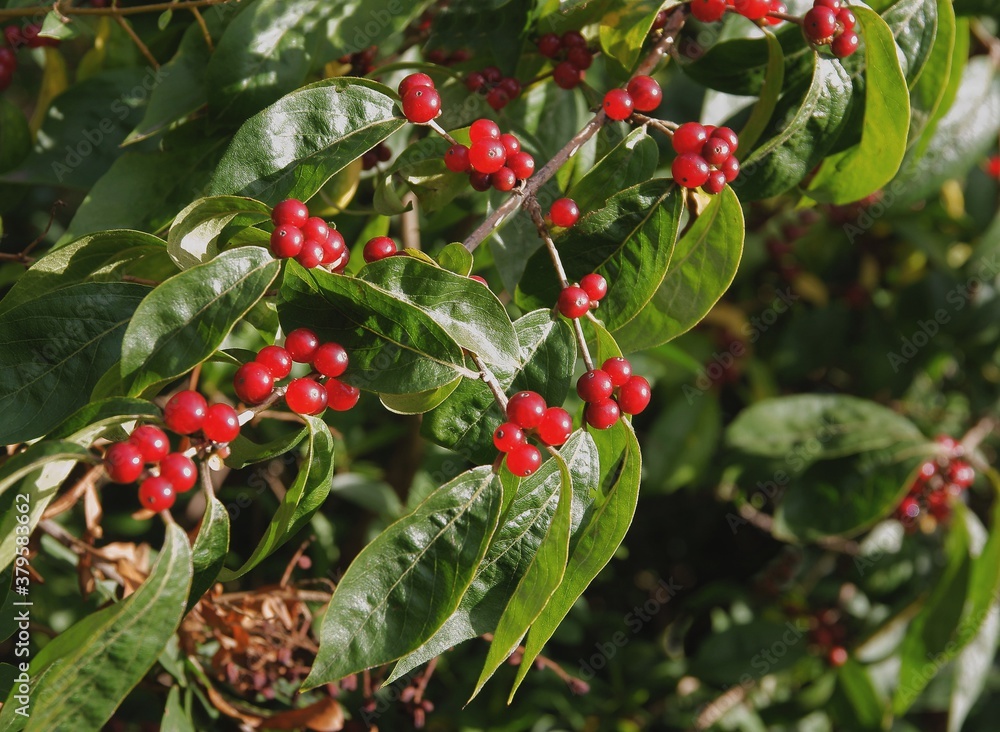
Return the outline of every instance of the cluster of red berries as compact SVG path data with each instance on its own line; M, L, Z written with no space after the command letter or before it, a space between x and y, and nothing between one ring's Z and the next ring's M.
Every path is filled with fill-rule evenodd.
M607 92L603 101L603 108L608 117L613 120L622 121L631 116L633 111L648 112L658 108L663 98L661 86L649 76L635 76L629 81L626 89L616 88Z
M522 89L520 82L515 77L504 77L500 69L494 66L488 66L480 71L470 73L465 80L466 87L471 92L485 95L487 103L496 111L503 109L506 105L520 96Z
M462 48L449 52L443 49L437 48L424 51L424 57L427 62L445 66L449 66L467 61L471 58L472 54L469 50Z
M739 14L753 21L770 25L776 25L782 22L781 18L771 16L770 13L787 13L787 6L779 0L692 0L690 6L692 15L701 22L716 22L721 20L726 12L730 10Z
M606 360L600 368L588 371L581 376L577 383L577 394L587 405L584 412L584 418L589 425L597 429L607 429L616 424L622 414L633 415L641 413L648 405L651 399L651 389L649 383L644 377L633 375L630 362L623 357L614 357Z
M535 170L535 161L530 154L522 150L519 139L511 134L503 134L496 123L487 119L479 119L472 123L469 131L470 147L459 143L451 146L445 154L445 163L449 170L458 173L468 173L471 186L478 191L484 191L492 187L501 192L511 191L519 181L529 179Z
M362 166L363 170L370 170L376 167L380 162L385 163L392 159L392 151L385 143L380 143L373 148L362 155Z
M594 55L588 46L587 40L579 31L569 30L560 36L552 33L544 34L537 39L536 44L541 55L558 62L554 67L552 74L554 82L563 89L573 89L583 81L586 71L592 64Z
M923 462L915 479L907 495L896 510L896 516L904 525L908 531L914 530L917 518L924 512L928 513L940 522L950 518L952 510L952 502L973 484L975 477L975 470L965 461L961 459L962 447L952 437L942 436L935 441L947 451L941 457Z
M22 29L14 25L4 26L2 44L0 48L0 91L6 90L11 84L18 65L16 52L20 47L36 48L44 46L59 46L59 40L40 36L41 24L29 24Z
M526 477L536 472L542 462L542 455L538 448L528 442L529 436L533 435L546 445L556 447L563 445L572 433L573 423L571 415L560 407L548 407L540 394L532 391L521 391L508 399L506 414L508 420L495 429L493 440L497 449L506 455L506 466L511 473L519 477Z
M740 170L739 162L735 156L739 143L737 134L728 127L705 126L693 121L681 125L672 135L672 145L677 154L672 166L672 178L680 185L687 188L701 187L706 193L716 194L722 191L726 185L736 179Z
M570 319L577 319L583 316L592 309L597 307L599 302L607 293L608 287L606 279L599 274L591 273L581 278L579 284L566 287L561 291L557 302L557 308L561 314Z
M255 405L263 403L273 394L276 383L289 376L295 363L309 364L314 372L308 376L292 379L285 389L285 402L292 411L304 415L318 415L328 407L336 411L346 411L357 405L361 391L337 379L348 369L349 358L345 349L338 343L321 343L317 335L309 329L301 328L292 331L286 336L284 347L273 345L265 347L259 351L254 361L245 364L237 370L233 382L236 394L245 403Z
M854 28L857 22L855 14L840 0L815 0L813 6L803 18L802 27L806 40L815 45L829 45L835 57L844 58L853 54L859 48L859 37Z
M113 444L106 449L103 461L105 471L112 482L127 484L134 483L146 472L146 465L152 466L139 488L139 499L143 507L156 512L167 510L174 504L176 495L190 490L197 483L197 469L193 460L180 452L172 452L168 436L163 430L156 426L147 424L137 427L126 441Z
M831 608L814 613L810 618L809 639L822 652L826 655L828 663L835 668L842 666L847 662L849 655L844 645L846 641L846 628L840 621L840 613L836 610Z
M431 121L439 115L441 110L441 97L435 87L434 82L427 74L415 73L405 77L398 86L398 93L401 99L401 108L406 119L412 123L423 124Z
M350 258L343 236L320 217L310 217L308 209L302 201L295 199L286 199L275 206L272 211L272 220L276 227L270 238L271 251L277 259L294 258L303 266L310 269L321 265L339 273L344 271Z

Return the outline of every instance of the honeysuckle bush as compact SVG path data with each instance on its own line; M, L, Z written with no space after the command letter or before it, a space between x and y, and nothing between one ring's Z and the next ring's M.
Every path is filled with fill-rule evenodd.
M0 56L0 248L0 550L4 641L2 730L193 729L664 729L993 730L1000 581L996 455L1000 222L994 164L1000 120L996 4L988 0L816 3L634 1L195 0L165 3L0 2L8 52ZM482 119L496 121L509 173L483 173ZM608 390L590 383L610 358Z

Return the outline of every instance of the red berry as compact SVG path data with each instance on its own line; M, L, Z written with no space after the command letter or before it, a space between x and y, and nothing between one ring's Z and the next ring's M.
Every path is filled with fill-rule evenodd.
M320 265L323 260L325 251L323 242L312 239L306 239L304 242L300 251L295 257L296 261L302 266L307 269L311 269Z
M726 160L719 168L724 174L726 181L730 183L734 181L738 177L740 170L740 164L735 156L732 156Z
M540 452L534 445L526 444L517 447L507 454L506 461L506 465L508 469L513 475L523 478L532 475L540 466L542 462L542 457Z
M481 140L499 140L501 134L499 126L491 120L485 119L479 119L472 123L469 130L470 142L475 143Z
M587 47L587 40L578 30L570 30L563 33L560 40L563 48L583 47Z
M912 519L917 517L920 513L920 507L918 501L911 497L906 497L901 503L898 510L901 517Z
M119 442L108 447L104 454L103 463L105 471L111 481L118 483L131 483L137 480L142 473L144 465L143 454L138 446L130 442Z
M360 397L360 390L341 381L336 379L330 379L326 384L326 391L328 395L328 406L335 411L341 412L350 410L356 405Z
M708 139L708 133L704 126L698 123L693 122L689 122L681 125L674 133L672 137L672 145L674 149L679 155L687 153L699 153Z
M280 258L292 258L299 254L302 248L305 238L300 229L294 226L288 225L282 225L275 229L270 238L270 248L275 257Z
M918 469L917 480L922 481L928 480L936 475L937 471L937 464L932 460L929 460L922 462Z
M676 157L672 165L672 174L674 179L679 185L689 188L695 188L700 186L708 180L710 170L708 165L700 155L689 153L685 153Z
M770 13L787 13L787 6L780 0L769 0L768 5ZM781 18L775 17L768 15L764 19L768 25L775 26L783 22Z
M975 478L975 471L969 464L962 461L957 460L952 462L949 468L949 477L952 483L963 489L971 486Z
M178 434L185 435L197 432L201 427L206 415L208 406L204 397L196 391L187 390L179 392L169 399L164 408L164 422L168 429Z
M168 437L164 431L153 425L143 425L136 428L131 434L128 441L138 448L144 461L148 463L157 463L169 453L170 445Z
M600 301L607 293L608 287L606 279L599 274L593 273L584 276L580 281L580 287L585 291L592 302Z
M419 124L426 123L438 116L441 108L441 100L440 95L435 89L428 87L415 87L406 93L402 100L402 107L404 115L409 122Z
M935 443L939 445L950 455L956 455L961 454L961 447L957 440L948 435L940 435L935 438Z
M330 228L328 224L322 219L318 217L311 217L306 222L301 229L303 236L307 239L312 239L319 242L325 241L329 237Z
M346 251L346 243L343 236L336 229L330 229L327 237L323 245L323 255L321 263L326 266L333 265L343 256Z
M553 71L553 80L559 87L567 90L575 88L584 79L584 72L569 62L563 61L556 65Z
M593 55L587 47L571 47L567 53L567 62L571 64L582 71L589 69L593 61Z
M275 206L272 212L272 220L276 226L288 226L301 227L305 224L309 217L308 209L302 201L295 199L286 199Z
M488 91L486 99L490 107L496 111L499 111L505 107L509 102L510 98L506 91L498 87Z
M298 328L289 333L286 337L284 347L294 362L301 363L311 363L316 352L320 345L319 337L311 330L304 328Z
M526 437L522 429L516 424L512 422L505 422L497 427L493 436L493 441L495 446L500 452L507 453L521 445L526 444Z
M349 358L345 349L339 343L332 342L321 345L316 351L312 361L313 368L322 375L329 377L339 377L347 370L349 363Z
M814 43L823 43L832 36L836 29L836 12L829 8L820 6L812 8L804 15L802 26L805 36Z
M840 0L814 0L813 4L815 8L816 7L823 7L828 8L836 12L843 6Z
M576 390L580 398L586 402L593 403L609 398L613 394L614 386L610 375L600 369L593 369L583 374L578 380Z
M858 49L860 41L858 34L853 31L845 31L835 38L831 45L831 49L834 55L839 58L845 58L853 54Z
M548 33L541 36L536 42L540 54L548 58L553 58L558 54L561 48L561 42L559 37L553 33Z
M573 199L565 198L560 198L553 202L550 208L549 217L554 225L566 228L572 227L576 223L579 218L580 212L576 203Z
M254 405L262 403L270 396L273 390L275 378L267 366L255 361L243 365L236 371L233 382L236 395L244 403Z
M469 173L470 185L475 190L481 192L489 190L492 186L492 178L491 174L483 173L477 171L473 171Z
M488 66L481 70L483 76L487 83L492 84L496 84L500 82L503 77L501 70L495 66Z
M847 663L849 657L846 649L841 646L836 646L831 648L828 654L828 660L831 666L836 667L840 667Z
M169 510L175 503L175 490L168 480L160 476L153 476L145 480L140 486L138 493L139 500L143 507L158 513L165 510Z
M766 16L769 11L769 7L768 0L735 0L734 7L738 13L751 20L758 20Z
M469 152L469 148L461 144L455 144L445 153L445 160L446 166L451 172L462 173L466 172L470 169Z
M607 398L597 402L588 404L585 410L584 415L588 424L594 428L603 430L611 427L620 419L620 411L617 403L613 399Z
M586 292L581 287L575 286L571 286L563 289L559 296L557 306L560 312L566 317L572 319L576 319L581 317L589 311L591 302L589 297Z
M24 44L24 40L20 28L15 25L8 25L3 30L4 36L8 44L15 49Z
M398 84L398 92L400 97L404 97L411 89L418 87L427 87L434 88L434 81L426 74L417 72L407 76Z
M392 238L384 236L379 236L373 238L366 243L363 250L363 257L366 263L370 263L378 261L394 255L397 251L397 246Z
M505 166L501 168L496 172L491 174L490 178L492 187L501 192L510 192L515 186L517 181L517 177L511 169Z
M340 259L331 265L333 273L334 272L342 275L350 261L351 255L349 250L345 249L345 250Z
M10 48L0 47L0 66L8 67L11 71L16 70L18 64L16 54Z
M326 408L328 396L327 391L322 385L310 378L299 378L291 380L285 394L286 403L291 410L299 414L310 415L316 415L320 413Z
M482 74L478 72L473 72L468 75L465 80L465 87L471 92L477 92L485 85L486 81Z
M240 427L238 416L234 408L226 404L218 403L211 405L208 409L202 428L203 433L207 439L217 443L229 443L239 435Z
M725 173L721 170L711 170L709 174L708 178L702 187L705 192L714 195L720 193L725 187L727 182Z
M504 147L508 157L515 154L520 151L521 148L520 143L517 137L511 134L502 134L499 138L499 140Z
M196 464L188 457L181 453L171 453L160 461L159 468L159 476L168 480L175 492L180 493L190 490L197 483L198 475Z
M842 7L837 13L837 20L845 31L853 30L856 25L857 21L855 14L848 7Z
M701 22L716 22L722 19L725 13L727 6L726 0L693 0L690 5L692 15Z
M720 165L726 161L730 156L731 152L729 144L724 140L718 137L710 137L703 147L701 153L702 156L709 165L716 166Z
M608 117L613 120L622 121L628 118L632 113L634 109L634 104L632 99L626 90L616 88L607 92L604 98L603 104L603 108Z
M535 168L535 162L532 156L528 152L520 151L508 156L506 164L514 173L517 179L522 180L528 179L533 175Z
M619 387L623 385L628 381L632 374L632 368L630 362L622 357L614 357L608 359L602 364L601 368L610 378L612 383L615 387Z
M507 408L507 416L509 420L524 429L535 429L541 422L547 407L542 396L532 391L521 391L509 398Z
M469 157L472 168L476 171L482 173L493 173L503 167L506 161L506 151L502 143L496 139L481 139L473 142L469 152Z
M668 21L668 13L664 10L660 10L655 18L652 26L652 30L657 30L661 29L665 27Z
M642 112L649 112L657 109L662 101L662 90L660 86L651 76L636 76L630 80L627 86L627 90L632 99L635 109Z
M521 94L522 88L520 83L515 77L505 77L500 82L497 88L503 90L507 95L510 100L516 99Z
M550 407L546 411L541 423L538 428L538 437L549 446L560 446L564 444L572 433L573 425L572 417L566 410L559 407Z
M447 56L443 49L433 49L425 52L425 57L428 62L436 64L442 64L447 60Z
M286 349L279 346L269 345L260 350L255 359L256 362L266 367L271 374L274 380L280 380L288 376L291 371L293 362L292 357Z
M721 127L719 128L713 128L710 134L710 138L718 138L723 140L728 143L731 153L734 153L738 150L739 142L737 134L730 127Z
M640 376L633 376L619 389L618 402L621 411L627 414L633 415L641 413L648 405L651 399L651 390L648 381Z

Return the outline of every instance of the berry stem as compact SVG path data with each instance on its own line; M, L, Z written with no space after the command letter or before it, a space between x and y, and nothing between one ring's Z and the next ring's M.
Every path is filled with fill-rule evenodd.
M447 140L450 144L454 145L458 144L457 140L450 135L436 120L431 120L424 125L431 128L441 136Z
M572 320L578 343L580 348L582 357L588 371L592 371L596 368L587 344L584 332L583 332L581 320L577 318Z
M782 12L772 11L768 13L768 17L776 18L788 22L796 24L801 26L803 22L801 17Z
M503 414L506 414L507 408L507 398L499 382L495 376L477 354L471 352L467 352L479 370L479 378L487 384L493 394L495 400L500 407Z
M564 147L526 182L523 191L524 197L532 196L555 175L558 170L601 128L607 119L602 108ZM682 4L673 10L660 38L655 46L639 65L633 76L648 75L670 51L676 42L676 38L686 19L687 6ZM465 239L463 244L467 250L473 251L510 215L521 205L522 198L514 194L500 206Z
M562 288L570 287L570 284L559 254L552 240L537 199L534 194L526 194L525 199L525 206L535 225L539 235L546 247L551 258Z
M648 116L637 112L633 112L632 119L654 128L665 134L669 137L673 137L674 131L680 126L675 123Z

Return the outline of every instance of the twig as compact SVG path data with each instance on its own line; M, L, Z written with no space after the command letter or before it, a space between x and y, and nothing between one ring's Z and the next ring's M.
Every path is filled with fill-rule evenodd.
M742 684L732 687L707 705L698 716L691 730L693 732L702 732L710 728L730 711L745 700L749 690L756 682L752 681L747 685Z
M552 671L573 689L575 693L586 693L589 689L589 685L581 679L569 673L557 662L543 655L538 655L533 662L540 668L546 668ZM523 659L523 654L527 651L523 645L519 645L512 655L513 656L520 655ZM484 633L481 637L491 643L494 639L493 633Z
M403 212L401 216L401 237L403 241L404 249L421 250L420 226L419 213L419 200L415 193L408 191L402 198L403 204L408 204L408 209Z
M190 8L191 12L199 26L209 52L214 52L214 46L210 32L202 14L196 7Z
M456 139L453 137L445 130L440 125L436 120L432 120L425 124L432 129L445 139L451 144L454 145L458 144Z
M113 564L104 559L97 550L66 531L61 525L51 520L43 519L38 523L38 529L72 551L79 557L86 555L96 558L92 566L113 581L122 587L127 587L126 583Z
M738 511L741 517L754 526L775 538L773 533L774 525L773 517L756 509L748 503L744 503L738 506ZM857 557L861 553L860 546L856 542L832 536L816 538L815 544L831 551Z
M680 126L675 123L670 122L651 117L634 111L631 116L634 120L650 126L664 133L669 137L673 137L674 131Z
M579 318L573 318L573 324L577 340L583 359L588 371L595 371L595 365L587 343L585 335L583 331L581 322Z
M65 16L83 15L106 16L124 16L147 13L161 13L168 10L200 8L225 4L241 0L192 0L182 3L175 0L171 2L163 2L141 6L123 7L112 5L103 8L83 7L68 7L58 4L59 13ZM37 5L33 6L0 10L0 19L24 17L32 17L39 14L48 12L51 8L47 5Z
M481 359L478 355L470 352L471 358L479 370L481 379L487 384L500 408L502 413L506 414L507 406L507 398L495 376Z
M143 41L139 37L126 19L120 15L116 15L114 18L116 22L126 33L137 47L142 54L150 63L155 70L159 70L160 64Z
M562 288L570 287L570 283L559 254L552 240L537 199L533 194L527 194L525 198L525 206L536 227L538 233L550 255Z

